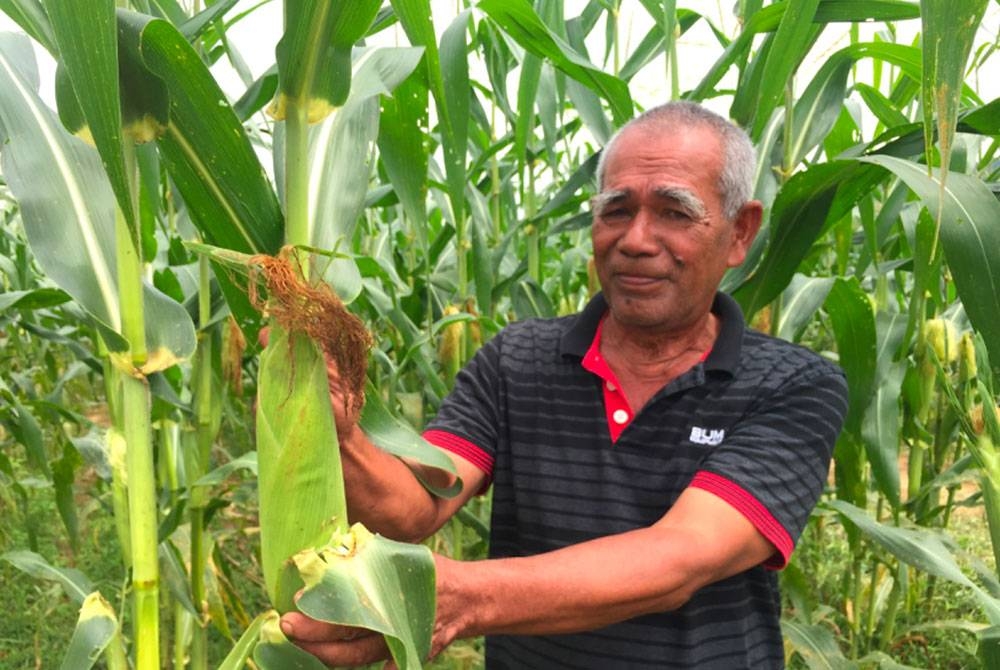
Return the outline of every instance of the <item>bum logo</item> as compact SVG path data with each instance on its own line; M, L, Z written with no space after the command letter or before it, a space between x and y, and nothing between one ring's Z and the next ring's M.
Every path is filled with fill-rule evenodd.
M722 429L707 429L693 425L689 439L692 443L706 445L715 446L722 443L726 432Z

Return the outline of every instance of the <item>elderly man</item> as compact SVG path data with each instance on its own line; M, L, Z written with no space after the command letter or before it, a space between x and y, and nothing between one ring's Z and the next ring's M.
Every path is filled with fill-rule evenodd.
M431 497L402 463L373 447L348 416L338 419L352 517L393 538L416 540L435 532L472 494L494 487L490 559L474 563L437 557L438 601L433 653L459 638L487 635L487 668L776 668L784 666L776 570L784 566L823 487L831 452L846 409L846 386L840 369L807 350L747 329L737 304L717 290L725 270L741 263L761 223L761 203L750 199L755 151L743 131L696 104L681 102L654 108L628 124L607 144L599 170L600 191L593 201L592 249L602 290L577 316L514 323L486 344L465 369L424 436L451 455L466 488L455 500ZM361 664L386 655L380 638L288 613L282 622L289 637L331 665Z

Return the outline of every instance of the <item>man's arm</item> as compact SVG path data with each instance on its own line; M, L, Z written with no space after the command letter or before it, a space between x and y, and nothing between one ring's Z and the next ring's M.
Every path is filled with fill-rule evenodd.
M441 470L403 461L373 445L356 424L338 432L350 522L360 522L373 531L393 539L412 542L422 540L435 532L475 494L479 491L486 479L485 472L459 456L449 454L463 483L463 488L455 497L448 499L435 496L423 486L411 469L418 471L423 479L434 486L445 488L455 483L455 476Z
M767 560L776 550L739 511L711 493L690 487L682 494L668 513L652 526L585 542L536 556L463 562L437 557L437 611L432 648L432 656L457 639L486 634L558 634L590 630L649 613L680 608L699 588L746 570ZM298 613L283 616L285 631L298 644L330 665L357 665L385 658L386 650L379 636L344 640L355 634L345 628L316 622Z

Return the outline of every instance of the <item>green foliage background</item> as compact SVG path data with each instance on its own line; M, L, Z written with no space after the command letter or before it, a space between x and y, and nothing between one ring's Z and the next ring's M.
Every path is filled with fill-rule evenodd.
M260 46L278 67L257 73L236 48L241 25L269 7L234 1L134 0L125 16L110 1L0 0L0 9L62 64L53 84L59 117L42 115L26 39L0 37L1 112L0 399L0 551L24 570L24 548L45 555L35 572L77 586L85 576L66 572L78 559L113 603L130 645L129 592L92 561L91 533L128 538L114 439L122 357L141 372L148 394L152 516L161 586L160 636L175 663L218 663L256 614L246 587L261 580L254 553L256 461L249 426L260 319L242 296L241 254L275 253L284 240L314 250L312 276L329 282L376 335L368 373L371 393L417 428L435 411L463 362L508 321L575 312L597 288L589 266L588 212L597 152L613 131L645 105L671 98L701 100L745 126L760 151L755 194L765 204L765 224L746 264L724 279L754 325L837 359L848 374L852 404L827 491L784 578L788 662L809 667L999 667L1000 431L993 408L1000 361L1000 160L1000 99L996 99L998 4L985 1L740 0L721 21L703 4L660 0L457 0L448 7L415 0L338 7L321 38L302 37L316 3L287 1L286 42ZM478 499L431 542L433 548L466 558L484 555L489 501ZM475 668L477 646L454 649L442 663ZM291 77L323 39L315 80ZM685 58L685 39L711 39L710 58ZM33 155L70 156L65 171L29 162ZM265 112L279 90L290 103L271 112L303 115L278 122ZM98 261L97 247L113 258L132 248L133 266ZM50 587L41 586L48 608L73 608ZM136 282L116 298L103 290L131 274ZM194 241L212 246L212 264L192 252ZM86 127L98 150L68 137ZM940 641L958 629L962 643ZM37 651L47 661L64 650Z

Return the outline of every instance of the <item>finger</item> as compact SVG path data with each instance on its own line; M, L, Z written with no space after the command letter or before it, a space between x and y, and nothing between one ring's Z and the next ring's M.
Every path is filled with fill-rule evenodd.
M339 625L316 620L298 612L289 612L282 616L281 625L282 630L290 640L306 642L348 642L375 635L373 631L355 627Z
M325 664L331 667L354 667L366 665L387 659L390 654L387 646L381 636L370 636L347 642L314 642L294 641L297 646L315 656Z

